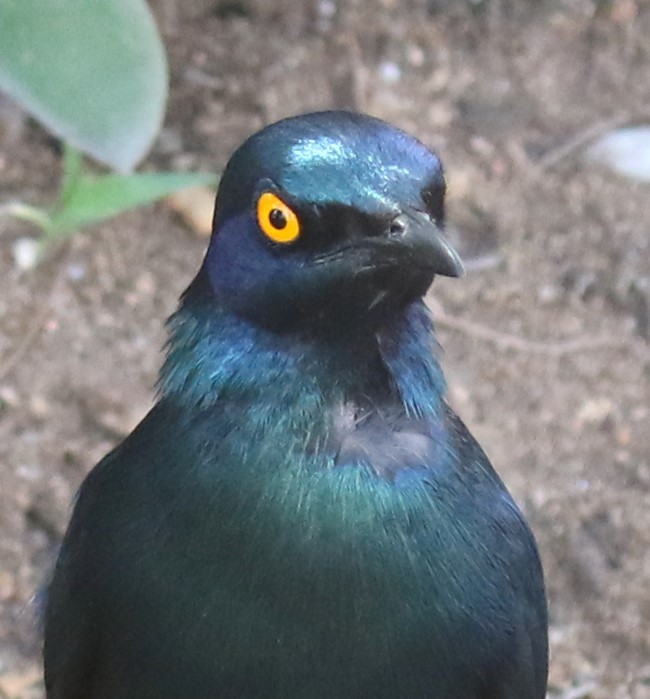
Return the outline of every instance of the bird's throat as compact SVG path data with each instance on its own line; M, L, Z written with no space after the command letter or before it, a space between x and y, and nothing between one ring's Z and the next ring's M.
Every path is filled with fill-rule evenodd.
M410 417L430 419L438 416L445 389L444 377L434 353L435 338L431 319L422 300L416 301L374 333L362 329L337 336L278 334L260 328L216 306L213 298L185 296L179 311L171 318L167 358L161 371L159 386L162 396L191 407L205 408L225 398L245 403L268 404L270 410L306 411L304 396L310 396L309 401L316 412L344 401L392 403Z

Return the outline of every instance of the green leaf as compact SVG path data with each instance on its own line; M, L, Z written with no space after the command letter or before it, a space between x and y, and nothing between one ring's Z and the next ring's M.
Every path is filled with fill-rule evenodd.
M196 185L216 185L216 178L212 175L201 173L167 173L145 173L129 175L110 175L96 176L82 175L77 178L75 187L67 193L67 198L61 209L52 213L47 231L50 236L69 232L100 221L141 205L153 202L176 191Z
M129 172L148 151L162 121L167 94L167 66L163 47L149 8L144 0L0 0L0 88L19 102L57 136L120 172Z
M76 187L83 168L83 158L80 152L75 149L68 143L64 141L62 176L60 198L64 204L71 195Z

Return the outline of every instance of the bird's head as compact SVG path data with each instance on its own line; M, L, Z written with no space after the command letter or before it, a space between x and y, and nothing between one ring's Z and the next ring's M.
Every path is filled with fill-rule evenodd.
M377 119L348 112L324 112L290 118L271 125L247 139L229 161L220 184L211 240L203 270L212 292L223 306L249 320L276 329L290 329L308 324L341 325L376 323L425 294L435 275L460 276L463 264L442 233L445 185L440 160L415 138Z

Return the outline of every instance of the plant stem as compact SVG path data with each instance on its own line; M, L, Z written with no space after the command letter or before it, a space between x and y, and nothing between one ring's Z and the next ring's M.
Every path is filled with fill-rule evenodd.
M51 219L49 215L45 210L25 204L21 202L10 202L0 206L0 215L7 215L18 219L27 221L34 224L45 232L47 232L51 226Z
M62 169L62 175L60 199L63 208L76 188L82 171L83 158L80 152L74 148L69 143L64 142Z

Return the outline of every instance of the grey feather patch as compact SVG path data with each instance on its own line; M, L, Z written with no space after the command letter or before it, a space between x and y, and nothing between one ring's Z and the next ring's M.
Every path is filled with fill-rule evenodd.
M429 426L423 421L409 418L404 415L383 411L377 407L364 407L351 403L344 403L337 406L332 417L333 428L330 437L328 447L335 455L335 463L340 466L358 464L370 467L380 476L392 482L399 471L406 469L420 469L430 464L435 452L436 443L429 431Z

